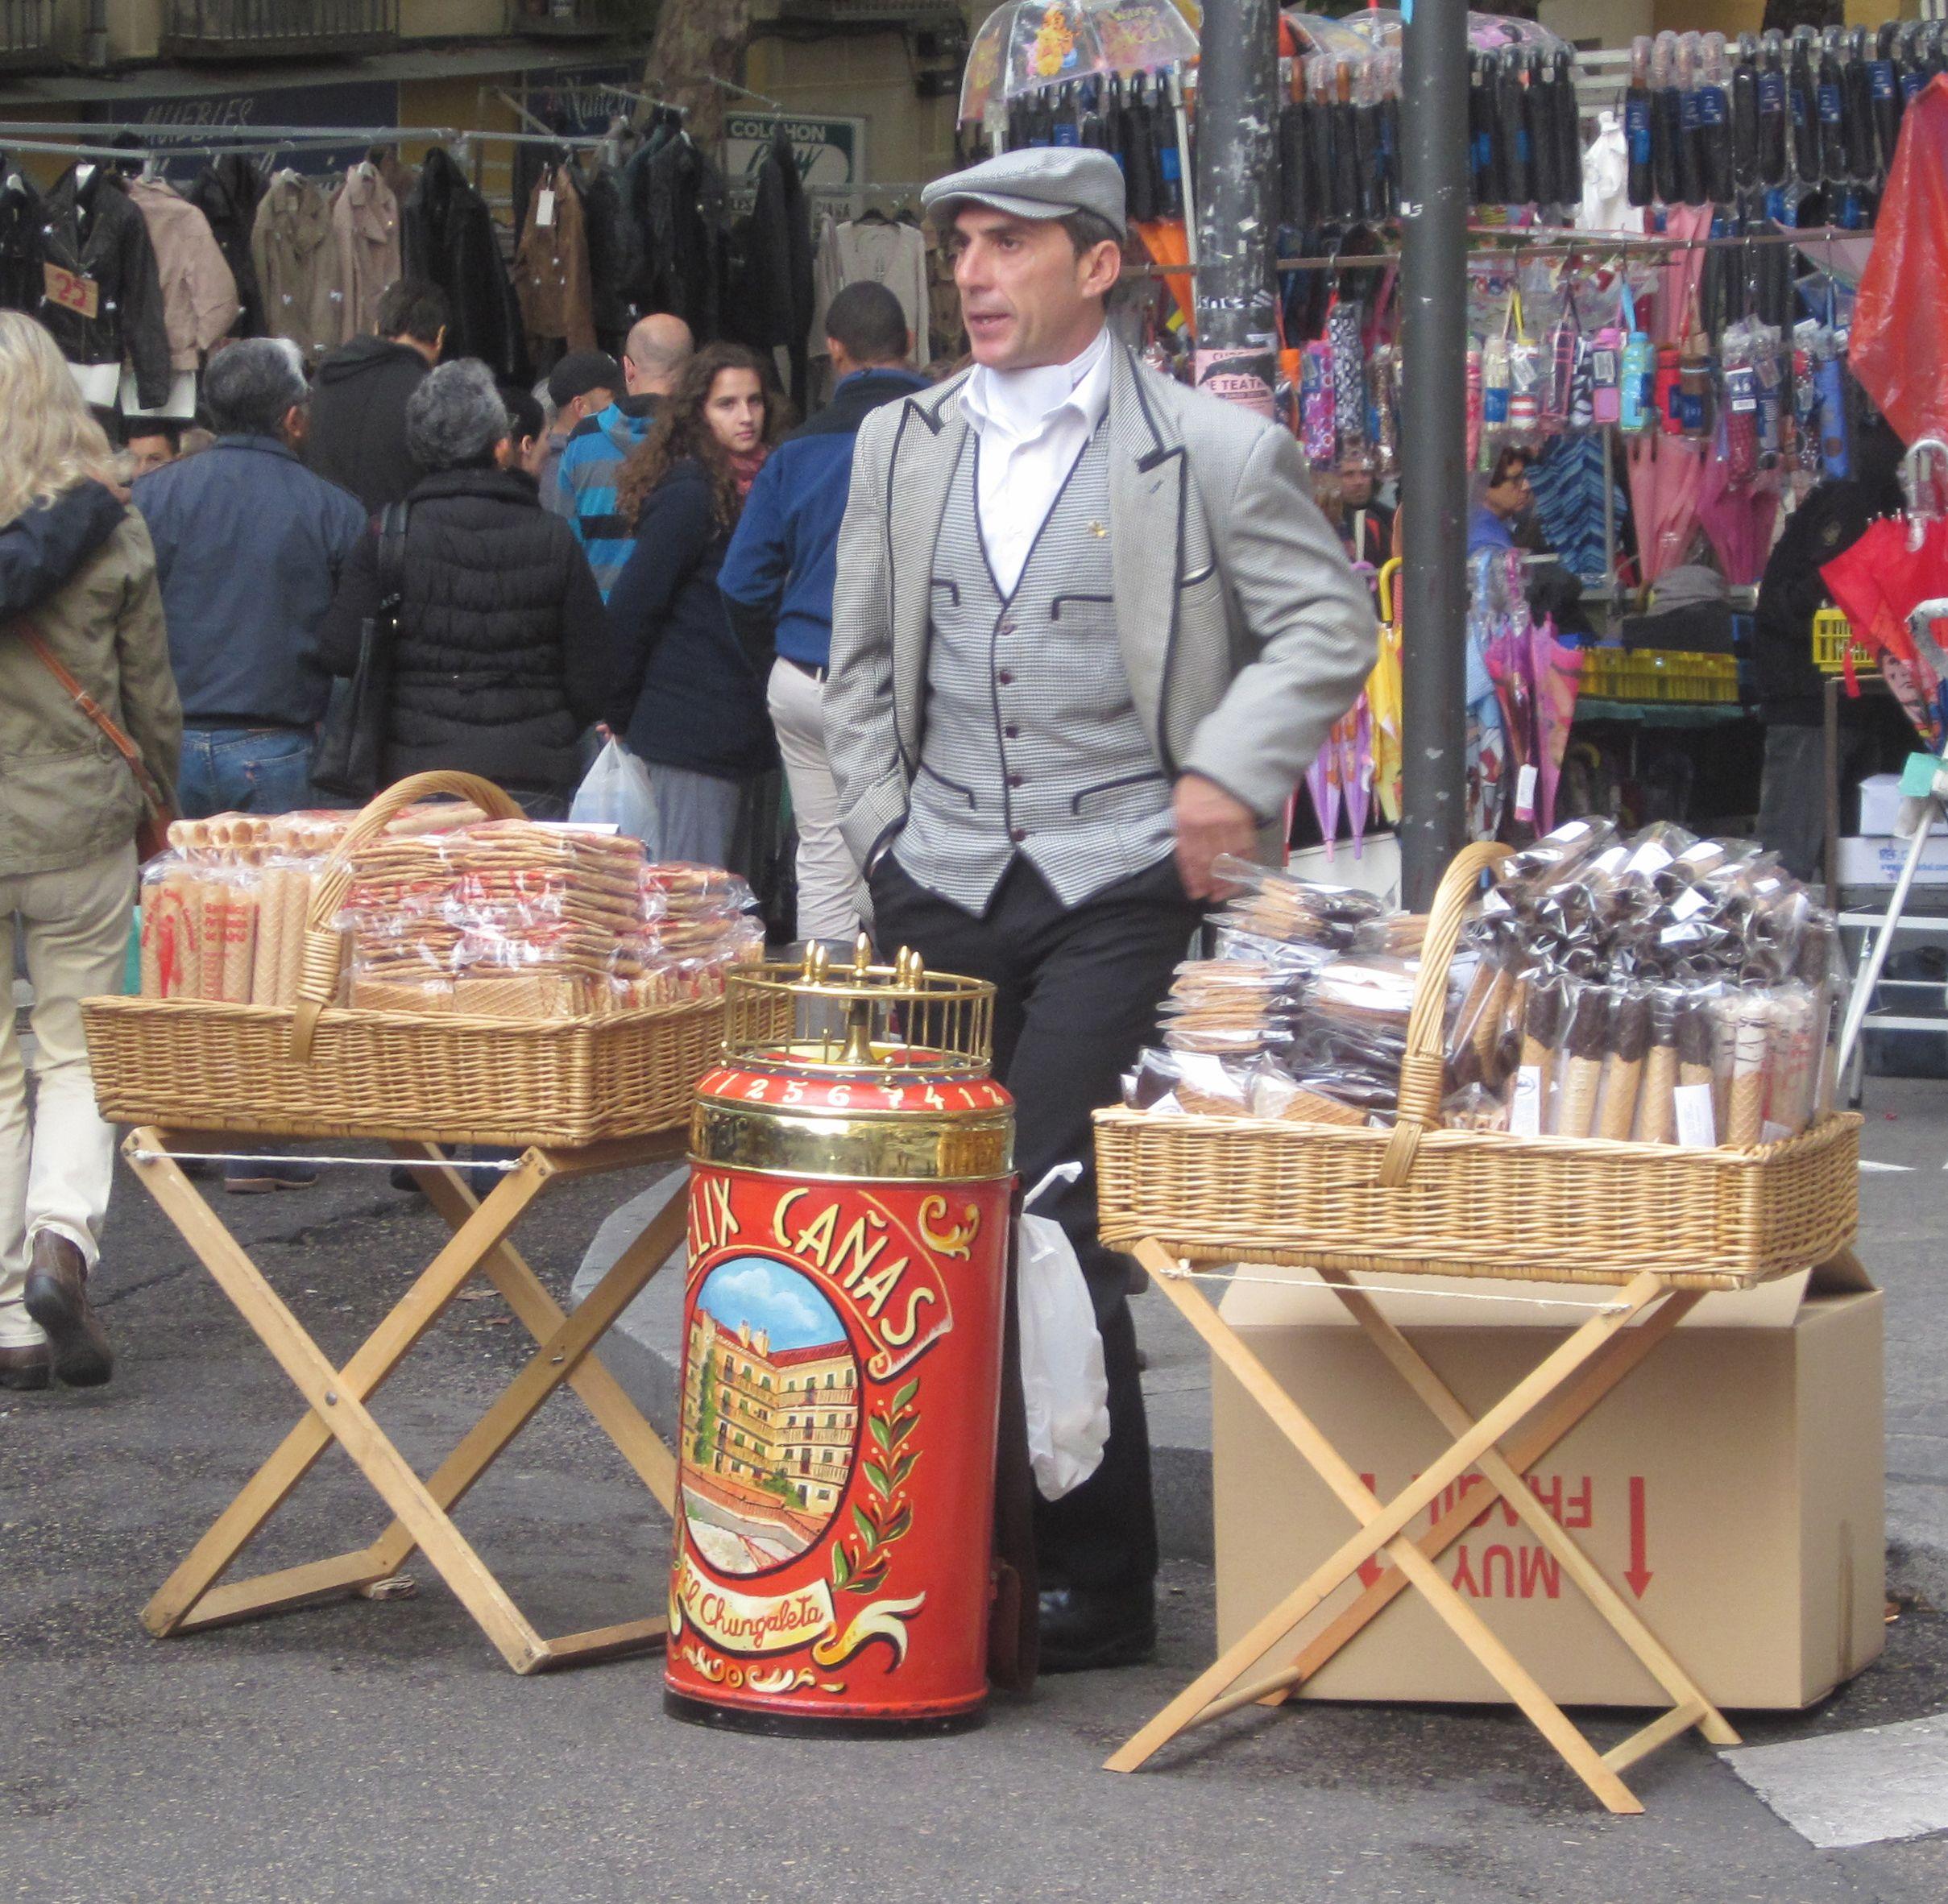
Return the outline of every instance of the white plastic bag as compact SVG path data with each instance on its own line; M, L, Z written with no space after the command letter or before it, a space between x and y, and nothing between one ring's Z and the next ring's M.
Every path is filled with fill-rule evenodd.
M650 862L658 861L660 830L656 801L648 768L620 740L604 729L605 743L574 796L568 817L572 824L612 826L621 834L642 841Z
M1103 1346L1090 1294L1072 1245L1055 1220L1025 1213L1019 1220L1018 1313L1029 1447L1038 1490L1047 1500L1058 1500L1085 1481L1099 1466L1109 1431ZM1051 1170L1024 1200L1025 1212L1057 1179L1074 1182L1082 1165L1071 1162Z

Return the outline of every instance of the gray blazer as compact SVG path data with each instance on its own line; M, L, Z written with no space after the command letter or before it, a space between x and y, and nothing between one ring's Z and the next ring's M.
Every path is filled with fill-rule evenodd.
M1297 444L1287 429L1151 372L1117 346L1108 412L1113 588L1120 648L1139 717L1167 773L1197 772L1228 789L1261 818L1262 851L1274 856L1284 803L1375 664L1378 632L1370 599L1313 503ZM933 549L968 427L957 400L964 376L875 411L860 428L839 553L824 722L845 839L861 865L904 822L925 731Z

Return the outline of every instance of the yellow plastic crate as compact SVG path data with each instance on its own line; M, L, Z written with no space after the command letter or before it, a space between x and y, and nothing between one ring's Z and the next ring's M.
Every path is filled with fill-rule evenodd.
M1739 700L1736 658L1679 651L1639 650L1633 652L1599 648L1585 651L1581 691L1584 695L1612 700L1687 704L1727 704Z
M1877 663L1873 652L1854 639L1847 616L1836 609L1825 609L1814 614L1812 632L1813 655L1815 666L1824 673L1839 674L1844 673L1844 659L1851 646L1853 666L1856 674L1877 672Z

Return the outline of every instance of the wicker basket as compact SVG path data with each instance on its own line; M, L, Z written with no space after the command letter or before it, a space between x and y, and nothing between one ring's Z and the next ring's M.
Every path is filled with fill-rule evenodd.
M100 1112L110 1121L281 1136L360 1137L567 1149L674 1128L687 1120L695 1083L721 1052L722 1000L690 1001L591 1018L531 1020L335 1008L343 938L330 926L350 881L350 854L407 805L441 793L470 800L495 817L519 817L519 807L498 788L470 776L442 772L412 776L386 790L364 809L320 873L309 917L300 1002L296 1008L110 996L84 1001L84 1020Z
M1618 1285L1649 1270L1681 1289L1737 1289L1821 1263L1851 1243L1857 1227L1859 1116L1836 1115L1800 1136L1751 1150L1712 1149L1438 1128L1445 981L1465 908L1483 869L1499 863L1506 849L1475 846L1461 854L1444 879L1432 917L1402 1069L1399 1119L1391 1131L1224 1117L1159 1117L1118 1109L1096 1114L1101 1237L1124 1246L1148 1237L1190 1261L1267 1261L1340 1269Z

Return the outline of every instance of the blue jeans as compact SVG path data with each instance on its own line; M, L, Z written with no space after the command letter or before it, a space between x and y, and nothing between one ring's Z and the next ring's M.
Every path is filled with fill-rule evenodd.
M279 728L191 727L185 729L178 784L179 802L185 817L200 818L228 811L275 814L307 809L314 804L308 771L313 739L309 731Z

